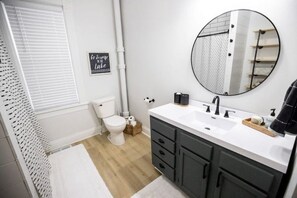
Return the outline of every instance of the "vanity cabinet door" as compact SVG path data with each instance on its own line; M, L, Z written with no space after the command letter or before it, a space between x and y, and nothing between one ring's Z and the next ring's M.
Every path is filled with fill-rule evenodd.
M180 156L179 160L180 164L179 171L179 184L183 191L187 193L190 197L201 198L207 197L206 196L207 183L208 179L209 167L210 163L197 155L186 149L182 147L180 149Z
M271 193L273 188L274 184L276 181L276 175L274 174L270 171L263 168L264 167L260 168L259 164L254 163L254 164L249 160L242 157L236 156L234 156L236 155L226 151L222 151L221 153L220 151L220 158L219 165L220 169L224 170L227 172L255 186L260 190L267 193Z
M265 198L269 196L251 185L231 174L226 171L219 169L216 185L215 194L214 198L229 198L233 197L248 198Z

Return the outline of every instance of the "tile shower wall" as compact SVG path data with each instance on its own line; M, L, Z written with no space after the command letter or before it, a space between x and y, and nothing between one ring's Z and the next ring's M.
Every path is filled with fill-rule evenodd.
M23 180L21 172L18 167L17 162L12 150L11 145L7 137L3 127L2 123L0 118L0 197L26 198L30 197L27 189Z
M235 19L236 24L234 28L236 32L234 39L234 48L232 53L234 58L232 62L232 70L230 86L229 91L230 94L235 94L240 92L244 92L246 90L240 90L241 87L246 87L241 85L242 74L246 52L246 49L241 46L246 46L247 42L247 36L249 27L250 19L250 14L241 12L240 13L234 14L232 14L236 16L231 16L230 20L232 24ZM236 17L236 19L233 18Z
M201 35L204 35L216 33L226 31L229 29L230 21L230 13L226 13L213 20L205 27L201 33Z

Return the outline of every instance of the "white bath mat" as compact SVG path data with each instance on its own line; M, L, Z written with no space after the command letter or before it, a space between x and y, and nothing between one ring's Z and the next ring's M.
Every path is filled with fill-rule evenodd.
M76 146L69 148L53 154L49 156L49 160L52 167L51 172L50 178L53 191L53 198L112 198L112 196L98 172L96 168L83 145L81 144Z
M131 197L132 198L186 198L189 196L187 196L172 183L165 177L162 175L146 186Z

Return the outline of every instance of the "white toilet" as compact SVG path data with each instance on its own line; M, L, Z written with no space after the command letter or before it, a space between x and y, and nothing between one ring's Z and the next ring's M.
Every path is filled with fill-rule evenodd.
M121 145L125 143L125 141L123 131L125 128L126 124L126 120L122 117L115 114L115 97L106 97L108 98L104 98L96 100L92 102L93 105L98 118L103 119L103 121L107 129L110 133L108 136L108 138L112 144L117 145Z

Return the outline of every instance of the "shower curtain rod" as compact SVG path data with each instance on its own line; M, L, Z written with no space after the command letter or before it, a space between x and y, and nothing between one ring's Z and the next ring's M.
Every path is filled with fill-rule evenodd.
M198 38L212 36L222 34L228 34L229 32L229 28L227 31L221 32L210 34L198 36L196 37Z

